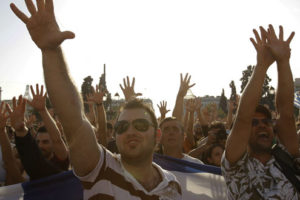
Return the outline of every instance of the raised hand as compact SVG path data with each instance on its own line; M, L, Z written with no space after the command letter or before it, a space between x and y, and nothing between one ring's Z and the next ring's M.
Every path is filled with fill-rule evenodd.
M33 125L36 121L36 116L33 114L28 117L25 117L26 125L28 128L34 127L33 126Z
M250 38L250 40L255 48L257 52L257 65L267 68L272 64L275 60L272 55L266 43L267 43L267 34L266 30L262 27L260 25L259 29L260 28L261 35L260 37L257 31L258 30L253 29L253 32L255 36L256 41L252 38Z
M32 17L28 17L21 11L12 3L10 6L12 10L19 19L23 21L26 25L32 39L41 50L51 49L55 49L66 39L71 39L75 37L74 33L69 31L61 32L55 18L54 11L53 0L37 0L37 9L31 0L25 0L26 5L28 10Z
M4 130L4 129L6 125L7 120L9 116L8 115L5 108L4 109L5 103L3 102L1 102L0 109L0 131Z
M161 116L165 116L170 110L167 110L167 102L165 101L161 101L159 106L157 103L157 105L161 114Z
M197 103L196 99L188 99L186 103L186 110L190 112L195 112L195 111L197 108Z
M187 72L184 78L184 80L182 74L180 74L181 82L180 81L180 86L178 95L181 96L185 96L187 93L188 89L189 89L195 85L195 83L191 85L188 84L190 84L191 74L190 76Z
M24 117L26 103L26 99L23 99L22 95L19 95L18 102L14 96L12 100L13 107L11 110L11 108L7 103L6 105L6 109L9 114L9 115L11 122L12 127L14 128L18 135L18 132L26 132L27 127L26 126L25 115Z
M283 27L281 26L279 26L279 37L277 37L273 27L272 25L269 25L267 37L268 40L267 45L269 48L274 58L277 62L288 61L290 57L290 54L291 50L289 46L295 34L295 32L292 32L286 41L284 41L284 36Z
M123 82L124 86L123 87L120 83L120 87L125 97L125 100L128 101L128 100L136 98L137 96L141 96L143 94L139 93L135 93L134 89L135 81L135 77L133 77L131 85L130 86L130 81L128 76L127 76L125 81L125 78L123 78Z
M92 102L97 104L101 104L103 101L103 97L106 95L107 91L106 91L98 85L96 85L96 91L94 87L92 87L92 93L87 95L87 98L88 102Z
M36 94L34 91L32 86L30 86L31 92L33 97L32 101L27 101L29 105L36 109L38 112L46 110L46 102L47 92L44 93L43 90L43 85L42 85L40 90L39 91L39 86L40 85L36 84Z

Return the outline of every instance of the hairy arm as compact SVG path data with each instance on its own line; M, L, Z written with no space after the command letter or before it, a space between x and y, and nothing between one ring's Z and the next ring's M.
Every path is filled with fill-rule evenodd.
M229 162L233 164L237 162L243 155L246 151L251 132L251 122L257 105L261 96L262 88L268 67L275 61L265 45L266 39L266 31L260 26L261 32L261 38L255 29L254 32L256 39L256 43L252 37L250 42L252 42L257 52L257 64L247 85L241 97L237 112L236 119L231 132L227 140L225 150L225 154L226 158Z

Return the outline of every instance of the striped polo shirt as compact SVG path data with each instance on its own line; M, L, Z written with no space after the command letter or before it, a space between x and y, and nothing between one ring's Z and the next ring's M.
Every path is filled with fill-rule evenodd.
M84 199L89 200L149 200L182 200L181 188L178 182L173 174L163 169L155 163L152 163L154 167L158 170L162 178L162 182L158 184L156 188L149 192L128 172L126 170L121 163L120 156L112 153L103 147L99 146L101 157L96 167L87 175L83 177L78 176L74 173L80 180L83 186L84 192Z

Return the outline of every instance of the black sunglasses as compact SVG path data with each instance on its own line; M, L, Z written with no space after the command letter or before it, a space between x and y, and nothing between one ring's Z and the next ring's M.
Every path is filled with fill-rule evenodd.
M264 125L269 126L274 122L270 119L252 119L252 126L258 126L258 125L261 121Z
M119 135L120 135L125 132L126 132L130 125L131 124L132 124L134 128L138 131L143 132L147 131L149 128L149 126L155 126L152 123L145 119L141 118L140 119L136 119L134 120L130 123L129 121L125 120L117 121L114 127L114 131Z

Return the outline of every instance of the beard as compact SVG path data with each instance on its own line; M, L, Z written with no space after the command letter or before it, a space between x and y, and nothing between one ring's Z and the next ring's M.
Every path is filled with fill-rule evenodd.
M149 161L150 158L152 160L154 150L155 146L155 140L153 140L153 144L150 144L146 147L136 154L133 155L133 154L128 153L121 150L120 153L122 161L128 164L129 165L138 165L143 163Z
M249 146L253 152L258 153L271 153L271 151L272 143L269 144L271 145L261 144L258 142L251 142L250 141Z

